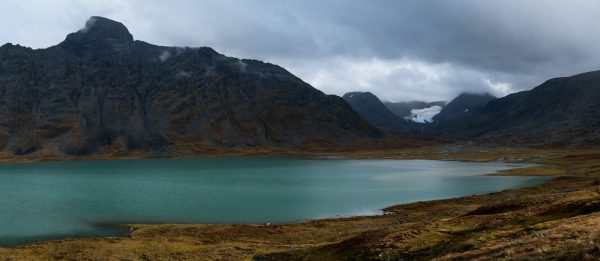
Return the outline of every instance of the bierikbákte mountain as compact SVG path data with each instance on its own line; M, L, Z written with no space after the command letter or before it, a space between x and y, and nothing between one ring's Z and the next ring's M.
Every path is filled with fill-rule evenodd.
M162 150L166 147L184 144L203 144L211 146L299 146L314 143L351 143L358 139L383 137L383 133L365 121L340 97L324 94L280 67L264 62L227 57L207 47L197 48L163 47L136 40L122 23L100 17L91 17L84 28L68 35L64 41L46 49L33 49L5 43L0 49L0 147L4 152L16 154L47 153L85 155L95 153L103 149L117 147L127 150Z

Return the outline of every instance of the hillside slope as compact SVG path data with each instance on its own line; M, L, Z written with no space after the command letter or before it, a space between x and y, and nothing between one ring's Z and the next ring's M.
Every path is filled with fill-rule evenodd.
M461 117L467 112L472 109L476 107L482 106L486 104L490 101L497 98L487 93L482 94L466 93L462 93L446 105L439 114L435 115L433 118L434 121L450 121L457 118Z
M396 132L408 132L408 123L403 119L398 117L393 113L373 94L369 92L349 92L342 96L345 101L349 103L354 110L357 111L360 116L373 125L382 130Z
M453 139L465 139L478 138L485 141L508 142L526 145L533 144L564 144L573 145L600 144L600 71L594 71L573 76L551 79L531 90L512 94L492 101L483 106L475 108L451 121L443 122L430 129L429 134Z
M382 133L366 122L340 97L326 95L307 84L281 67L254 60L242 60L224 56L209 48L185 48L157 46L141 41L135 41L125 26L120 23L101 17L93 17L88 20L84 29L68 35L63 42L50 48L37 50L9 44L0 47L0 148L8 153L21 154L41 153L85 155L112 148L131 150L159 150L180 144L203 144L211 146L271 146L334 143L352 143L355 139L381 137Z

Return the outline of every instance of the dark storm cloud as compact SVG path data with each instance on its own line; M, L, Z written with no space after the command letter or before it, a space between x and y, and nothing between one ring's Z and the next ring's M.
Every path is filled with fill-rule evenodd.
M99 15L121 21L128 26L135 38L164 45L210 46L227 55L260 59L279 64L325 92L337 94L356 90L371 91L387 100L427 100L450 99L461 91L490 92L500 96L518 90L531 88L548 78L568 75L600 68L600 2L591 0L559 1L528 0L478 1L473 0L439 1L346 0L244 1L221 0L207 1L76 1L61 0L57 1L3 1L0 22L0 41L18 43L35 47L46 47L61 41L67 33L82 28L88 16Z

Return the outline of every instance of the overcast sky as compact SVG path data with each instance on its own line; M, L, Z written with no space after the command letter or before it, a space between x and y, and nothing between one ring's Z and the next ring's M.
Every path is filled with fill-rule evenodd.
M425 0L404 1L396 0L300 0L296 1L244 0L216 0L190 1L147 0L127 1L123 0L51 1L9 0L0 2L0 43L9 42L35 48L44 48L61 42L67 34L82 28L90 16L97 15L124 22L136 39L156 44L174 46L208 46L228 56L257 59L280 65L327 94L341 95L350 91L371 91L382 99L392 101L425 100L449 100L461 92L489 92L500 97L515 91L530 89L550 78L600 69L600 1L592 0L553 1L549 0L473 0L439 1Z

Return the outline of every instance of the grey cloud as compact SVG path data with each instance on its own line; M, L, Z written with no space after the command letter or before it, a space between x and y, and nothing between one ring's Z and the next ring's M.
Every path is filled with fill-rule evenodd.
M363 91L370 91L382 99L390 101L406 101L417 100L432 101L447 100L465 91L476 93L488 92L498 96L503 96L513 91L508 83L512 81L511 75L498 75L497 79L492 78L487 74L474 69L455 64L447 63L434 64L418 60L402 59L395 59L385 60L379 59L339 58L329 59L318 60L307 59L294 65L297 59L287 60L282 60L280 64L289 64L289 68L294 66L296 74L303 75L305 80L316 86L324 86L323 91L330 93L343 93L348 90Z
M94 25L97 19L94 16L86 21L85 27L78 31L85 33L87 33Z
M68 33L77 30L87 18L93 15L105 16L123 22L137 39L168 46L209 46L227 55L264 60L281 65L324 92L340 95L347 91L370 90L387 100L405 100L418 99L429 100L448 99L462 91L491 92L496 95L531 88L548 78L568 75L600 68L600 2L591 0L556 1L534 0L504 0L488 1L466 0L451 1L433 0L394 1L332 0L328 1L306 0L271 1L262 0L162 1L157 0L109 1L82 1L60 0L46 3L32 0L4 1L0 16L0 41L18 43L34 47L45 47L58 43Z
M171 56L171 52L168 50L163 50L159 55L159 61L164 62L170 58Z

